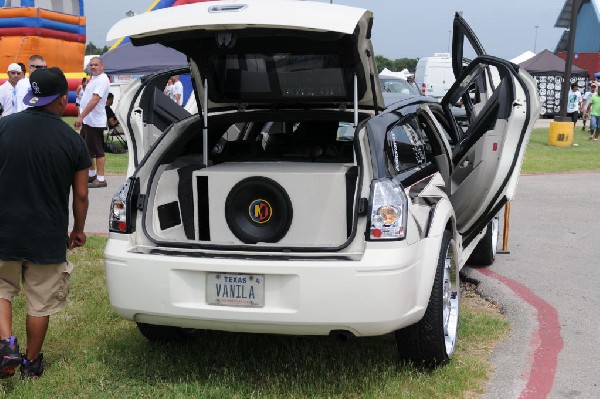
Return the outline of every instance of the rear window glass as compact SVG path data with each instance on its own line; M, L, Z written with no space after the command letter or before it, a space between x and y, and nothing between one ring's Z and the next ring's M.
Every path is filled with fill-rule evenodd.
M297 54L277 53L275 54L236 54L216 55L209 57L210 70L214 71L212 91L209 87L209 96L217 95L220 99L238 101L283 100L306 99L340 100L348 98L348 91L343 69L338 55L332 54Z
M387 132L387 138L384 147L388 164L388 169L392 175L420 166L425 166L425 164L431 161L433 155L427 137L421 129L417 119L413 117L409 117L397 124Z

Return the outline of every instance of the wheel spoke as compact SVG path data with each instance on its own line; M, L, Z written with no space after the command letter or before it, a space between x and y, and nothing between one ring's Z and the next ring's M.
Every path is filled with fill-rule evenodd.
M443 294L443 324L445 339L446 351L449 356L451 356L455 348L458 324L459 288L459 280L455 257L453 253L453 249L449 246L445 259L444 275Z

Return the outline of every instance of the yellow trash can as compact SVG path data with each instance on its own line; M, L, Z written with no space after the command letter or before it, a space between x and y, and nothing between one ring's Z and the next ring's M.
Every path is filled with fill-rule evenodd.
M574 122L562 122L552 121L550 123L548 141L548 145L553 146L570 146L573 144L573 140Z

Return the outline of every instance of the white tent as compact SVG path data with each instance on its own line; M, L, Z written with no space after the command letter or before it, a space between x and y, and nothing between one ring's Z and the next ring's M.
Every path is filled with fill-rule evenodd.
M510 60L510 62L514 63L515 64L519 64L535 56L536 55L534 52L530 51L527 51L523 53Z
M380 72L379 76L395 77L405 79L406 81L407 76L411 75L411 73L406 68L399 72L393 72L386 68L385 68Z

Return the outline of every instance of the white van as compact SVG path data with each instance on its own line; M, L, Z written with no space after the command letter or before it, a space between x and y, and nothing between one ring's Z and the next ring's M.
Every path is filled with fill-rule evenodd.
M452 61L450 53L435 53L430 57L424 57L419 60L416 67L415 76L415 80L420 88L423 95L432 96L438 98L442 98L454 82L455 78L452 69Z

